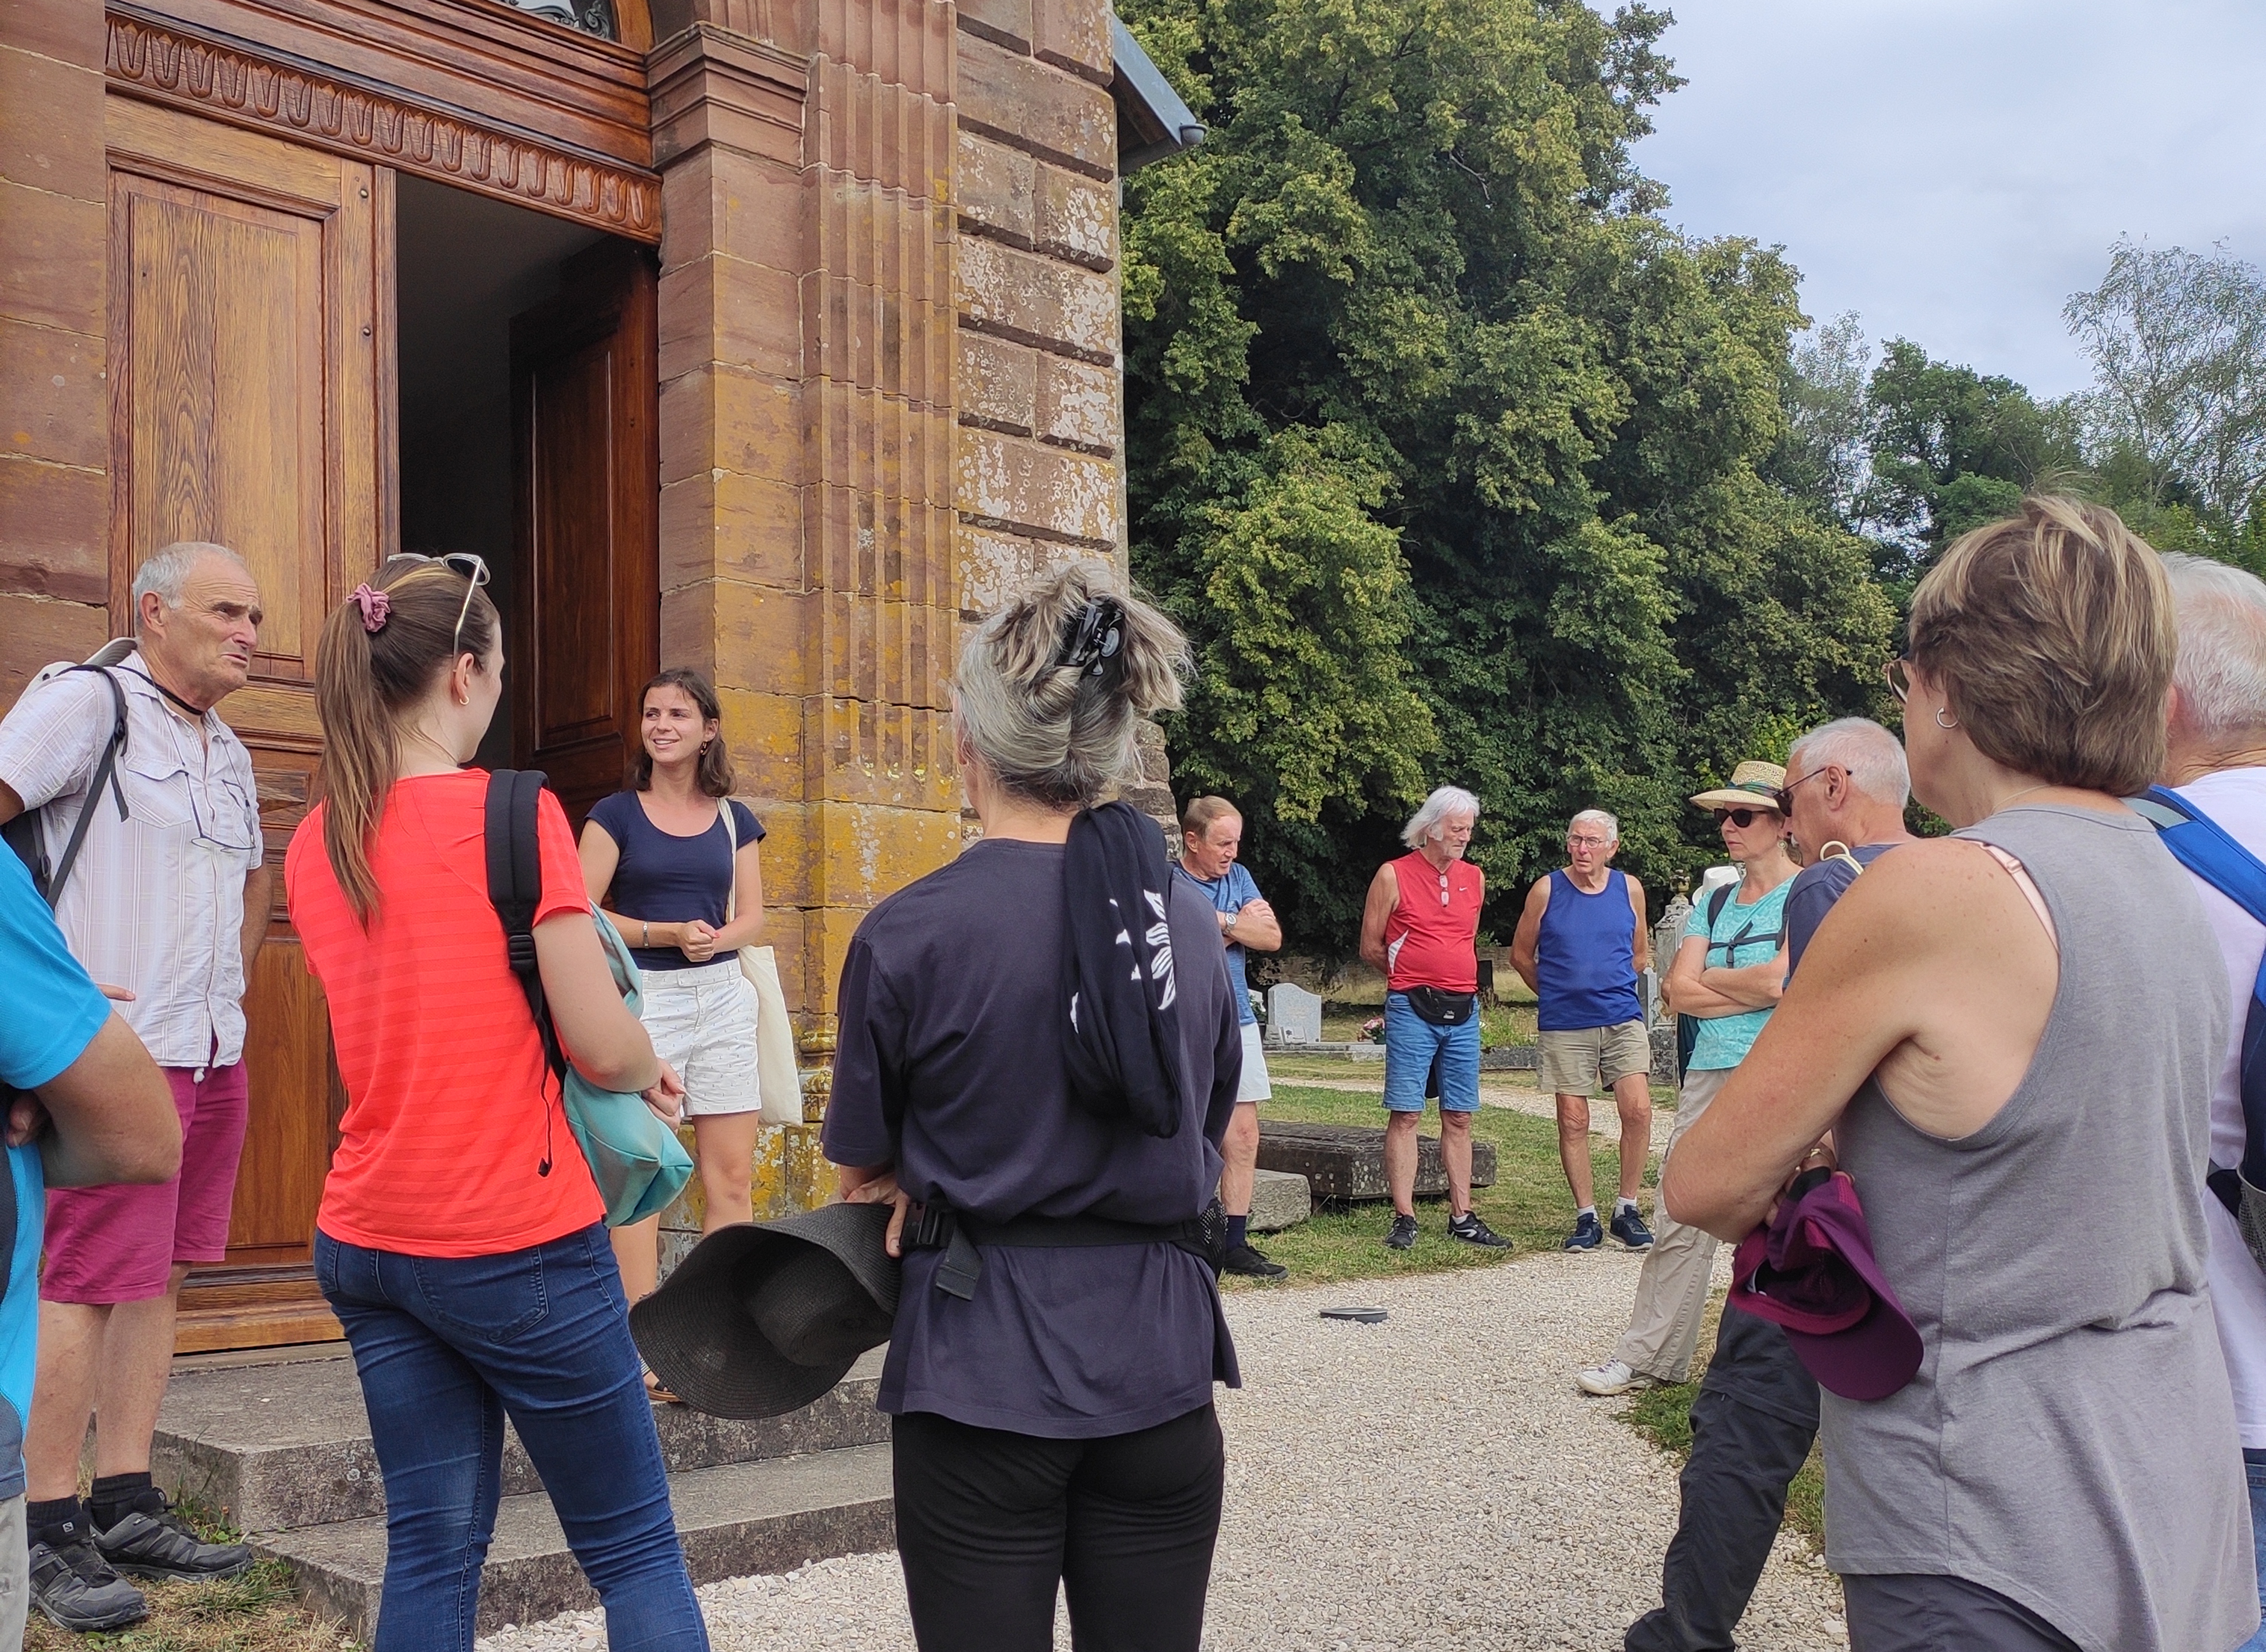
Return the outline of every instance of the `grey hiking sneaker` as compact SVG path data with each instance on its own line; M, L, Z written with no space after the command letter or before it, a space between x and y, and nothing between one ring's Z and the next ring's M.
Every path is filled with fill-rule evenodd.
M196 1581L234 1577L252 1565L253 1557L249 1548L242 1544L219 1545L200 1541L160 1493L152 1493L155 1510L136 1509L125 1515L106 1531L96 1533L93 1541L106 1561L119 1573L153 1579Z
M57 1547L35 1539L28 1545L32 1604L55 1626L72 1632L99 1632L121 1628L142 1620L149 1612L143 1593L121 1579L93 1546L83 1538Z
M1407 1250L1413 1247L1418 1236L1418 1224L1414 1216L1395 1214L1385 1242L1386 1247L1396 1250Z

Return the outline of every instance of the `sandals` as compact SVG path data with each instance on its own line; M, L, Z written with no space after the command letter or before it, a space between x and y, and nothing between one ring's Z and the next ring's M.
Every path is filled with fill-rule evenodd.
M680 1405L684 1403L681 1398L665 1387L650 1370L647 1369L643 1373L643 1379L650 1400L656 1405Z

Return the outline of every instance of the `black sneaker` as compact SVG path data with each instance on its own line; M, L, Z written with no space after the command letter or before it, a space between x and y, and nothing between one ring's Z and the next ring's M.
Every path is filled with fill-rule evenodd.
M1648 1250L1655 1242L1654 1235L1634 1209L1617 1211L1611 1223L1610 1230L1612 1239L1628 1249L1637 1251Z
M28 1544L32 1604L55 1626L72 1632L98 1632L119 1629L140 1621L148 1615L147 1601L142 1591L122 1580L91 1544L82 1539L57 1547L35 1539Z
M1511 1242L1493 1232L1473 1210L1451 1220L1447 1229L1451 1237L1473 1246L1492 1248L1510 1248Z
M1567 1252L1585 1252L1597 1250L1603 1243L1603 1230L1596 1212L1591 1211L1580 1214L1575 1228L1561 1247Z
M94 1541L103 1557L119 1573L150 1579L194 1581L231 1578L251 1567L254 1559L247 1546L208 1544L198 1539L159 1493L156 1511L130 1511L106 1531L95 1533Z
M1416 1218L1412 1215L1396 1214L1385 1241L1386 1247L1393 1250L1405 1251L1412 1248L1416 1241L1419 1231Z
M1246 1244L1230 1247L1222 1266L1223 1272L1241 1276L1267 1280L1276 1280L1287 1276L1288 1268L1273 1261Z

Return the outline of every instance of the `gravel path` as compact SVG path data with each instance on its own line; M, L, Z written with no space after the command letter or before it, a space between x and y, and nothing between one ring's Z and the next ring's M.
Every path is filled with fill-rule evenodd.
M1210 1600L1206 1652L1365 1652L1385 1648L1618 1650L1625 1626L1658 1600L1658 1561L1674 1526L1678 1495L1671 1462L1615 1417L1626 1402L1584 1400L1570 1380L1575 1369L1604 1356L1627 1312L1639 1259L1619 1254L1571 1257L1553 1254L1521 1258L1500 1268L1356 1285L1236 1292L1226 1303L1249 1386L1219 1399L1229 1454L1226 1514ZM717 1652L792 1652L911 1647L895 1559L888 1554L820 1561L786 1576L729 1580L700 1591ZM1798 1538L1782 1537L1739 1635L1752 1652L1844 1652L1838 1587ZM589 1652L603 1641L595 1612L511 1630L480 1642L483 1652ZM1318 1308L1354 1299L1389 1306L1392 1318L1379 1327L1322 1322Z

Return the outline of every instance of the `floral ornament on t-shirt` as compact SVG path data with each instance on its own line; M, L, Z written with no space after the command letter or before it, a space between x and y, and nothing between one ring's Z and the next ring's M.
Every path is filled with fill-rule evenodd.
M1156 891L1144 889L1144 893L1155 915L1156 920L1146 931L1146 939L1151 950L1151 976L1159 984L1160 1008L1170 1007L1175 1001L1176 991L1167 910L1163 896Z

